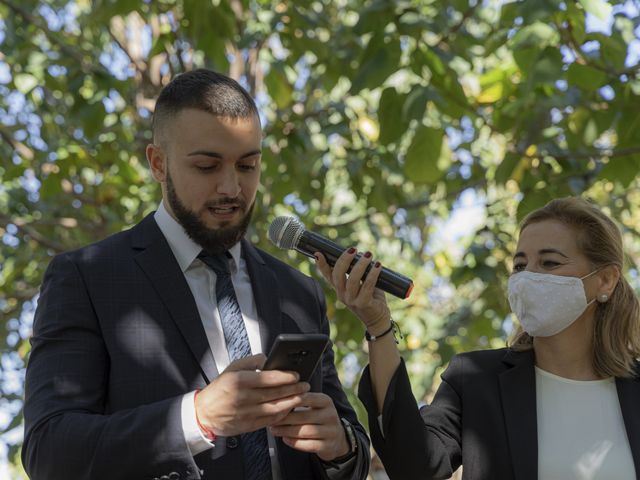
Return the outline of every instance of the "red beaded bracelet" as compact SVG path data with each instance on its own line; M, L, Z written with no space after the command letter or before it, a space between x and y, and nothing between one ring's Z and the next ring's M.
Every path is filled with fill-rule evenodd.
M195 406L196 397L201 390L197 389L194 394L194 404L195 416L197 424L203 434L208 441L213 443L217 439L217 435L211 430L205 427L200 421L198 417L197 410Z

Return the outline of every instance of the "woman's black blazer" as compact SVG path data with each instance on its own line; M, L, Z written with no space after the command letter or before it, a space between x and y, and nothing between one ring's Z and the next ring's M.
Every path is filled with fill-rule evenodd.
M453 357L442 377L442 382L431 405L418 409L403 361L392 379L383 408L383 436L378 425L378 413L369 375L369 366L365 369L359 387L359 395L369 413L369 424L373 445L392 480L430 479L448 479L462 463L464 480L537 480L537 426L534 357L533 351L517 352L507 349L467 352ZM616 384L623 417L629 440L636 472L640 475L640 379L617 379Z

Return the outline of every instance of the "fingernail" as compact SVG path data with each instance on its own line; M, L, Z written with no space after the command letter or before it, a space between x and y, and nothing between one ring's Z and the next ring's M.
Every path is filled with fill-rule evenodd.
M355 253L356 249L354 247L350 247L352 248L349 248L347 252L348 254L352 254Z
M364 255L365 258L370 258L372 255L370 251L367 251Z
M381 265L382 264L378 261L376 261L374 265L374 268L379 268Z

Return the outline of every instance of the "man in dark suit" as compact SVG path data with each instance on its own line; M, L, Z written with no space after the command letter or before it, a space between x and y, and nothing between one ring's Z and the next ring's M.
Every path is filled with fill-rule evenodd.
M293 372L259 371L276 334L329 332L324 297L317 283L243 240L260 180L261 128L256 106L246 91L230 78L203 69L179 75L161 91L154 115L153 142L146 151L153 177L162 185L163 200L156 212L131 229L90 246L54 257L44 277L34 323L33 346L26 377L23 461L27 472L34 480L163 479L365 479L369 463L369 442L339 383L330 347L309 383L301 382Z

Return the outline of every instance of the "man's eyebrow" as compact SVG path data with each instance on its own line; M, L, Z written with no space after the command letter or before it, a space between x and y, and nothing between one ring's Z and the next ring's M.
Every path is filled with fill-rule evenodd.
M214 151L202 150L196 150L187 154L187 156L194 156L199 155L206 156L214 158L222 159L223 158L222 154ZM261 150L253 150L241 155L240 159L245 159L257 155L261 155Z
M203 150L197 150L195 151L189 152L187 156L194 156L199 155L208 156L210 157L222 159L223 158L221 154L213 151Z

